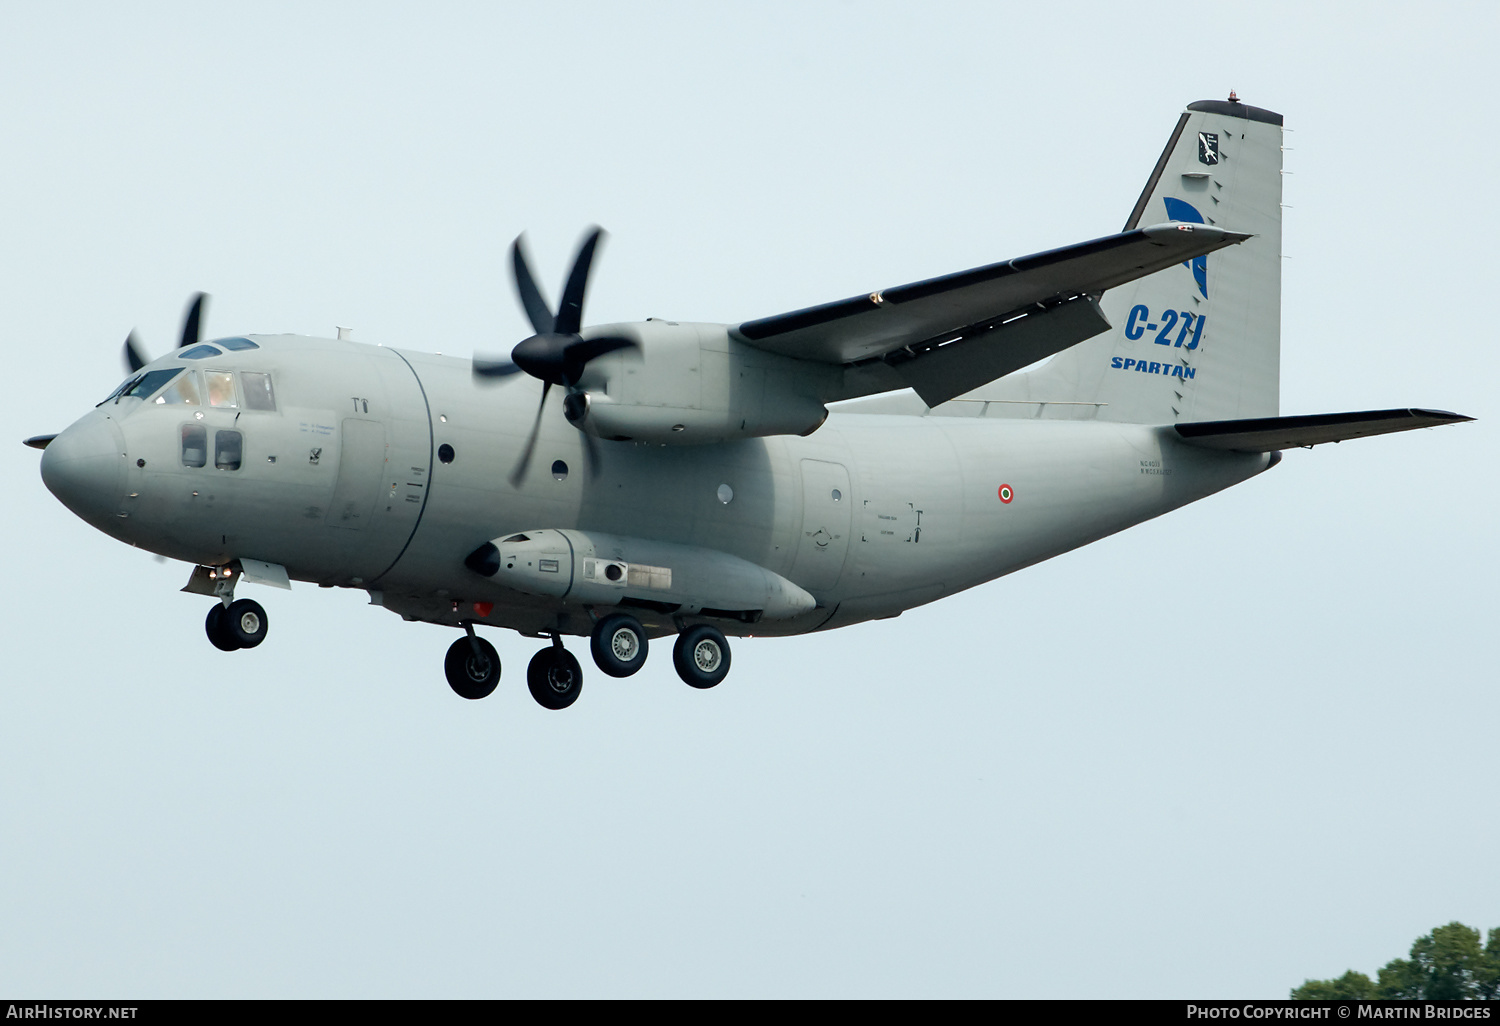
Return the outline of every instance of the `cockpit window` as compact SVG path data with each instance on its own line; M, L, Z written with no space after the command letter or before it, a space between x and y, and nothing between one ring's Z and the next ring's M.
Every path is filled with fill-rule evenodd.
M229 350L236 351L241 351L257 349L259 348L258 344L246 338L240 337L231 337L213 340L215 344Z
M200 344L189 349L179 354L179 357L183 359L203 359L215 356L222 355L222 351L214 346L206 344Z
M174 368L161 370L150 371L135 378L119 393L119 398L132 397L146 399L172 379L182 373L183 368Z
M276 407L271 377L268 373L256 372L243 372L241 375L246 407L251 410L274 411Z
M210 371L206 374L208 385L208 393L210 406L217 407L237 408L237 405L232 372L218 372Z
M139 380L139 376L132 376L123 381L120 385L96 406L101 406L121 396L125 391Z
M154 399L154 404L172 404L201 405L201 393L197 372L189 370L182 374Z

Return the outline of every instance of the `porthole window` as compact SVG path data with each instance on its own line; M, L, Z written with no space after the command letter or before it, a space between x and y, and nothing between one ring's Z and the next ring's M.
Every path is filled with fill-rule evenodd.
M551 470L553 478L560 482L567 478L569 471L568 465L563 460L556 460L552 465Z
M206 466L207 444L207 431L202 425L194 423L182 425L180 434L181 438L181 457L183 466L197 468Z
M722 504L727 504L731 502L734 496L733 490L729 484L725 483L719 486L716 493L718 501Z
M832 490L831 495L832 501L836 503L841 501L842 497L842 494L840 490L836 488Z
M218 430L215 436L215 469L235 471L241 468L242 457L242 435L239 431L229 430Z
M438 459L444 464L451 464L455 457L455 451L450 444L444 443L438 448Z

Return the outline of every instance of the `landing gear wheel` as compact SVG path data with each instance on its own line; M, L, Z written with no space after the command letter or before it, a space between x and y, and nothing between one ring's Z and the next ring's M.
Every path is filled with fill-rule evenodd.
M576 658L559 646L550 646L537 653L530 662L527 672L528 687L534 699L547 710L558 710L568 707L576 701L581 690L582 678L581 668Z
M445 675L450 686L455 693L464 699L475 700L485 698L495 690L501 675L501 662L493 645L484 639L476 637L472 639L466 636L455 641L447 651L444 664Z
M644 629L637 619L627 614L614 614L601 619L595 626L591 639L591 650L595 662L604 673L619 678L630 676L643 668L647 656L648 640Z
M268 619L264 609L257 602L247 599L241 599L232 603L223 611L221 623L226 634L236 642L238 647L247 649L256 647L265 639L268 628Z
M680 677L690 686L701 689L712 688L724 679L730 667L730 651L725 635L710 625L696 625L682 632L674 645L673 656L674 665Z
M208 612L205 623L205 628L208 638L213 645L222 651L235 651L241 647L237 640L231 636L227 628L227 623L224 617L225 608L221 602L216 601Z

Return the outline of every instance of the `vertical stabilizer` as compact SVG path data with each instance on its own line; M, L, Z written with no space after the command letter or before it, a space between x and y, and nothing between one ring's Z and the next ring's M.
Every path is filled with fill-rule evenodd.
M1034 371L1010 376L970 393L971 398L1010 400L990 407L992 415L1097 419L1139 423L1168 423L1278 416L1279 410L1282 115L1231 100L1192 102L1181 117L1125 226L1126 230L1167 221L1205 223L1255 236L1242 244L1175 266L1105 292L1100 303L1113 329L1060 354Z

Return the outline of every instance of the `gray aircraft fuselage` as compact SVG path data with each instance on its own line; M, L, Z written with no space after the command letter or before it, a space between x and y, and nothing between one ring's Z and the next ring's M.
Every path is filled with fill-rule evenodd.
M189 361L176 352L145 367L236 373L235 407L111 398L57 437L43 455L47 484L82 517L116 539L204 567L247 558L283 565L292 579L369 590L373 600L408 618L458 626L467 620L537 635L590 633L589 604L526 593L465 567L476 546L514 532L565 529L662 542L732 555L787 578L815 598L817 607L789 618L720 625L730 634L794 634L882 618L999 577L1195 501L1274 466L1275 454L1218 452L1184 445L1168 427L1093 421L923 417L833 412L817 431L703 445L671 445L600 441L598 474L589 474L583 436L560 414L561 392L550 397L534 459L517 488L507 480L531 425L542 384L523 375L492 386L475 384L469 360L321 338L248 335L260 348ZM275 409L249 408L243 372L271 374ZM639 614L653 637L675 631L670 615ZM241 447L224 460L214 450L220 431ZM202 437L201 467L183 456Z

